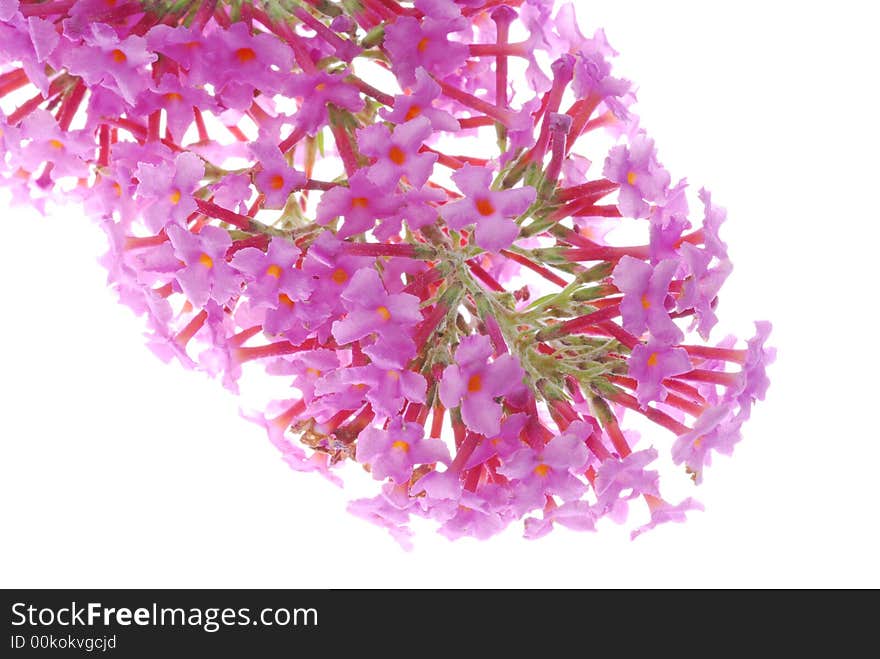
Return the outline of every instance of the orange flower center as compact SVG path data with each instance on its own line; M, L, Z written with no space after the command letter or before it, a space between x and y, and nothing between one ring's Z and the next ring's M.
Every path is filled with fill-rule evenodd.
M430 42L428 37L423 37L417 45L418 52L423 53L426 51Z
M543 478L547 476L551 469L547 464L541 464L537 465L534 469L534 472L538 477Z
M351 200L351 204L353 208L359 208L366 209L369 205L369 200L364 197L356 197Z
M637 178L637 174L634 172L630 171L627 175L627 181L630 186L635 185Z
M276 190L280 190L284 185L284 178L280 174L276 174L271 177L269 182L270 188Z
M391 314L389 310L385 306L381 306L376 309L378 315L384 320L382 321L387 321L391 319Z
M276 264L272 264L267 268L266 273L267 275L277 279L280 279L282 272L282 268Z
M408 121L413 119L421 115L422 111L421 107L417 105L412 105L405 115L405 119Z
M642 306L645 310L650 309L651 305L646 293L641 298L641 304Z
M173 205L177 205L180 201L182 196L180 190L176 189L169 194L169 199Z
M179 102L183 100L183 96L179 93L175 92L165 93L164 97L167 101L172 102Z
M332 281L338 285L341 285L347 281L349 277L346 271L338 267L331 276Z
M202 253L198 259L198 263L205 267L205 268L209 269L213 268L214 263L212 258L206 253Z
M326 90L327 86L326 83L320 82L322 83L318 83L315 87L315 91L322 91Z
M476 202L476 207L481 216L486 217L495 214L495 209L491 202L488 198L479 198Z
M278 297L279 302L284 305L292 309L295 305L294 301L287 295L281 292Z
M481 391L482 387L482 380L481 375L475 374L470 377L467 384L467 390L471 393L475 393Z
M658 364L658 357L657 353L651 353L647 361L647 365L650 367L656 367Z
M391 447L393 449L399 450L404 452L408 452L410 448L409 443L401 440L398 440L393 443Z
M56 139L51 139L48 143L53 149L60 150L63 148L63 143L60 141Z
M253 49L248 47L243 47L245 48L240 48L235 51L235 56L238 61L242 63L246 63L252 61L256 58L256 54Z
M127 61L127 57L124 52L119 49L115 49L110 52L111 59L116 63L119 64L125 63Z
M388 156L392 162L399 166L405 165L406 159L406 155L403 150L399 147L395 145L391 147L389 151Z

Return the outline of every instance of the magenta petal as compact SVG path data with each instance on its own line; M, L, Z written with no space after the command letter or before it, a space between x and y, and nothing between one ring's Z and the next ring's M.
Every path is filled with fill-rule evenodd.
M458 406L466 390L466 382L461 373L459 366L453 364L445 368L439 387L439 393L440 399L444 406L450 409Z
M507 394L522 388L525 374L517 359L511 355L506 354L497 358L486 371L484 386L493 396Z
M456 186L466 195L470 197L489 189L493 178L491 170L487 168L466 164L462 168L458 169L451 177Z
M452 500L457 499L461 491L461 483L457 474L448 471L444 472L433 471L420 479L413 487L413 493L418 494L424 491L431 499L441 499Z
M346 318L334 322L332 332L335 339L341 345L345 345L357 340L369 334L372 330L374 314L367 311L358 310L350 313Z
M448 448L445 443L438 439L427 439L417 443L410 449L411 459L417 464L443 463L448 465L451 461Z
M464 199L443 205L440 210L440 214L449 227L457 231L474 222L475 212L473 202L467 199Z
M387 436L376 428L369 427L359 434L356 453L356 458L359 462L368 464L377 456L381 454L387 449L389 442Z
M368 307L379 306L383 304L386 300L384 293L384 288L378 274L375 270L368 268L362 268L355 273L342 296L344 299L356 302L358 306Z
M210 296L210 279L209 272L206 268L199 266L184 269L177 273L176 278L180 285L183 292L194 306L201 307L205 305Z
M463 338L456 349L455 356L456 362L469 370L486 364L486 363L493 353L491 342L487 336L481 335L472 335Z
M38 61L42 62L46 61L58 45L60 40L60 36L53 22L33 16L28 18L28 30L32 40Z
M509 219L498 218L492 221L488 220L478 223L475 232L476 243L481 247L491 252L497 253L511 245L519 234L519 226L513 221Z
M469 395L462 402L461 407L462 419L467 426L476 432L488 436L496 435L500 430L501 406L487 396Z
M554 494L560 496L563 500L568 501L576 500L583 496L587 490L586 484L568 472L563 472L557 477L553 479L552 488L550 488Z
M530 475L540 462L539 456L530 448L523 448L510 456L498 470L502 474L509 478L516 479L522 479Z
M377 156L385 149L390 140L391 134L387 127L381 124L374 124L357 131L357 137L358 145L362 153L366 155Z
M5 21L10 21L18 14L19 4L19 0L0 0L0 20Z
M400 383L401 391L408 400L415 402L424 403L426 394L427 383L425 379L421 374L410 371L403 371L400 375Z
M614 283L622 292L632 291L640 291L647 290L650 281L652 270L650 265L642 261L629 256L623 256L618 263L614 270L612 275Z
M542 451L542 461L555 468L576 471L581 471L586 465L588 457L588 450L584 442L585 438L580 438L573 435L566 434L552 439Z
M235 253L230 261L231 265L238 270L250 274L253 278L257 278L262 275L261 271L266 260L266 256L264 252L256 248L249 247L240 250Z

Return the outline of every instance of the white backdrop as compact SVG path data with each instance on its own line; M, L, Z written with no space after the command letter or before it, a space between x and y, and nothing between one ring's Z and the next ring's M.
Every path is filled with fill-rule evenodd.
M4 212L0 266L3 289L0 386L0 587L143 587L580 586L880 586L877 486L880 434L877 429L877 211L878 94L872 73L880 57L872 32L877 20L869 2L715 2L584 2L580 9L587 30L602 26L620 53L615 71L640 85L638 111L672 177L687 176L695 189L705 184L731 217L723 232L737 267L720 302L724 328L747 334L752 319L771 318L779 355L768 400L758 406L733 459L717 461L693 494L707 506L685 525L668 525L630 543L627 529L603 522L597 535L559 530L538 542L523 541L519 525L494 540L450 542L421 526L415 552L403 553L383 531L344 512L350 494L319 478L289 471L261 430L238 417L237 402L215 382L158 361L143 344L140 321L115 302L96 259L104 250L103 234L76 213L44 219L18 211ZM661 431L652 440L659 447L671 439Z

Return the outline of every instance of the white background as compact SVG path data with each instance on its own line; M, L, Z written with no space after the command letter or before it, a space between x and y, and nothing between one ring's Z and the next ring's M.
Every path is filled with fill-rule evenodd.
M142 343L140 321L115 302L96 259L105 247L99 229L74 213L42 220L17 212L4 213L0 269L3 286L0 387L0 587L373 587L396 586L522 587L679 586L880 586L876 473L880 462L877 386L878 118L876 18L869 2L740 2L734 3L678 2L591 2L580 8L586 32L602 25L620 54L614 71L640 85L638 112L673 176L687 176L695 188L705 184L731 216L723 232L737 267L722 297L720 314L729 328L746 335L751 319L770 318L776 326L771 342L780 349L769 397L757 410L733 459L717 461L694 494L707 508L684 525L668 525L630 543L627 529L605 522L596 535L559 530L538 542L523 541L519 525L489 542L449 541L421 527L415 551L404 554L384 532L344 512L348 494L321 479L289 471L260 429L239 418L236 402L213 381L159 362ZM661 431L652 439L659 449L672 440Z

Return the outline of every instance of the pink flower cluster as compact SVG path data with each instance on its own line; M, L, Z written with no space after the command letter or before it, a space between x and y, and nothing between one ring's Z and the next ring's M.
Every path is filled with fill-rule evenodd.
M667 502L652 464L662 452L698 483L714 453L731 454L754 403L766 393L769 323L757 323L757 334L742 347L732 338L707 346L722 284L732 269L719 232L726 214L701 190L699 213L690 211L685 180L674 184L633 112L631 83L610 75L613 52L601 30L588 38L577 27L573 6L542 0L418 0L195 2L116 0L0 0L0 180L14 200L36 206L77 201L106 231L111 248L104 261L122 301L147 319L150 345L158 355L217 376L235 392L244 371L262 371L284 387L255 418L294 470L319 472L337 481L338 465L355 460L381 485L377 496L352 502L350 510L386 528L407 545L411 516L430 518L445 536L486 538L523 519L527 537L541 537L555 525L592 531L600 518L623 519L631 502L645 502L647 521L634 535L700 507L695 501ZM623 421L659 425L649 445ZM575 151L580 144L600 145L586 158ZM624 228L642 239L621 241Z

